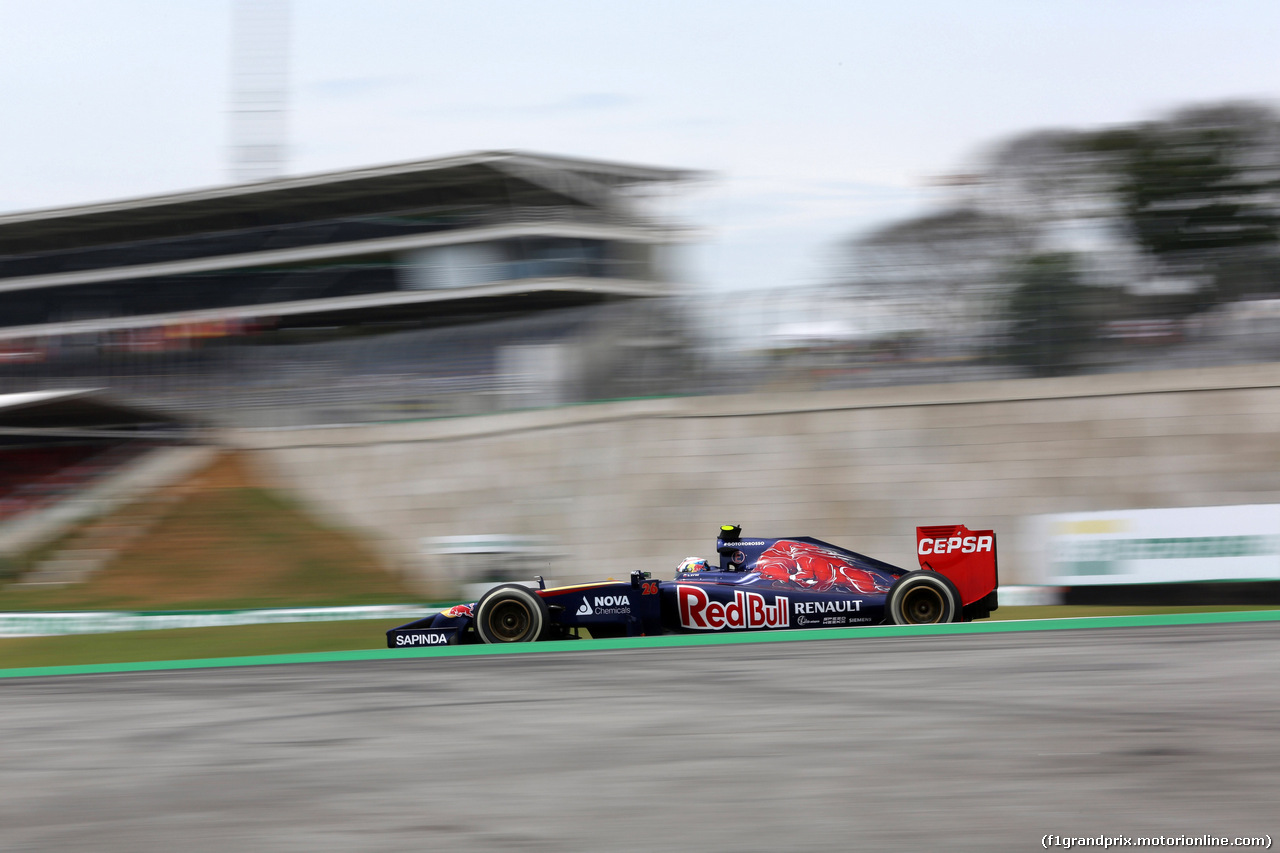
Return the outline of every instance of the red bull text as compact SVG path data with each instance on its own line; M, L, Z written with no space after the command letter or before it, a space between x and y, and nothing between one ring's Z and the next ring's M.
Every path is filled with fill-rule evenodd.
M764 596L758 593L740 590L735 591L733 603L713 602L703 589L695 586L678 585L677 590L680 618L683 627L698 630L789 628L789 599L782 596L776 596L774 604L767 604Z

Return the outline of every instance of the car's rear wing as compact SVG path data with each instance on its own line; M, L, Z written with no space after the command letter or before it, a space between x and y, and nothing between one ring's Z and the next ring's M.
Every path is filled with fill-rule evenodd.
M964 606L981 600L997 589L998 582L996 538L993 530L970 531L963 525L917 526L917 554L921 568L938 572L949 578L959 590Z

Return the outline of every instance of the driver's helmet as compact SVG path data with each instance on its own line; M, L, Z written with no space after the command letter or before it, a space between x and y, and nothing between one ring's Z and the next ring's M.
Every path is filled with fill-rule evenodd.
M678 572L696 572L707 571L709 568L707 560L699 557L688 557L683 560L678 569Z

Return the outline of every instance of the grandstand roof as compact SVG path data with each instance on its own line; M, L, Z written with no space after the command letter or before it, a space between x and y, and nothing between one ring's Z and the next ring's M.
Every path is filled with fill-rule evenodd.
M406 205L421 205L426 198L444 204L462 204L481 198L499 198L534 189L585 205L608 207L612 189L640 184L683 181L702 176L699 172L511 151L489 151L396 164L255 182L87 205L22 212L0 216L0 252L54 251L89 246L120 239L160 238L203 230L213 230L354 215Z

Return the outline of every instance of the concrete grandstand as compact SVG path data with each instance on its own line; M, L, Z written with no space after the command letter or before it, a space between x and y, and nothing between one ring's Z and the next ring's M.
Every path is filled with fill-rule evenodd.
M0 393L93 385L174 410L200 409L225 422L240 424L361 420L518 407L670 390L656 385L673 375L663 354L679 341L653 332L673 325L657 306L679 291L668 250L691 237L688 230L644 214L644 197L697 178L694 172L513 152L482 153L0 217Z

